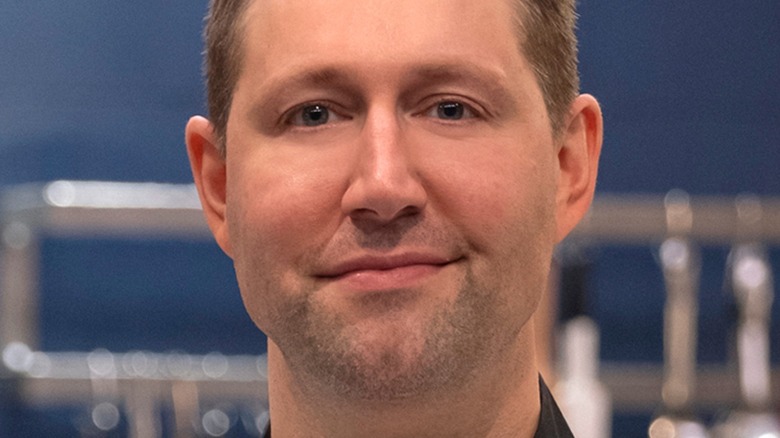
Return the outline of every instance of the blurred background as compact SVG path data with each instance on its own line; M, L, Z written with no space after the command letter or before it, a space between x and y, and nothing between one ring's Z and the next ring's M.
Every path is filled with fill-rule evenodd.
M673 188L686 191L694 207L706 200L731 206L740 194L753 193L770 214L780 192L780 3L775 0L649 2L634 0L581 0L579 29L582 90L597 96L603 107L606 131L597 196L603 199L660 200ZM3 197L4 250L9 254L19 247L13 216L26 196L45 195L45 183L58 180L188 184L192 182L182 137L188 116L205 113L201 66L201 30L206 0L66 2L0 0L0 187ZM129 410L119 403L118 423L109 428L95 427L94 407L119 390L102 389L96 378L140 371L125 363L186 357L190 362L262 355L266 342L243 311L230 262L203 232L143 231L155 217L140 216L121 232L41 232L34 235L34 272L5 268L0 285L12 284L11 275L35 278L34 333L31 350L55 353L91 352L86 393L59 397L55 403L25 394L24 365L6 347L0 390L0 436L127 436L134 427ZM662 239L602 240L595 237L568 248L560 258L564 273L573 260L588 269L568 279L561 298L560 324L575 314L588 314L600 331L599 361L615 377L638 371L658 392L643 402L620 404L625 397L615 393L610 428L614 437L645 436L652 419L664 412L659 388L664 357L664 304L670 288L659 254ZM685 240L700 256L695 349L699 370L736 370L735 334L741 308L732 291L727 260L735 245L728 239ZM224 411L229 436L253 436L252 427L236 427L248 415L261 416L253 402L236 402ZM776 368L780 362L780 311L776 300L766 302L769 358ZM688 406L705 425L720 421L729 410L746 404L735 396L732 403L691 402ZM780 252L777 236L761 241L760 259L780 276ZM185 418L183 404L159 403L162 417ZM173 391L173 401L207 390L193 384ZM155 430L168 437L176 434L171 423L161 419ZM221 429L202 424L196 428L201 436L219 436ZM15 314L5 298L0 314ZM193 410L212 413L203 402ZM114 364L103 374L100 363ZM765 290L776 291L769 278Z

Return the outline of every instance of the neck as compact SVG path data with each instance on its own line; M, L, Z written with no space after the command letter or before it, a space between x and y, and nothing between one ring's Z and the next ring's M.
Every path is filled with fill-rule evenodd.
M294 374L277 346L269 339L269 396L273 438L321 437L423 437L427 438L444 437L531 438L536 430L540 413L538 375L534 360L533 329L528 323L520 335L521 341L498 360L492 361L473 373L469 380L438 391L434 394L424 394L395 401L373 401L345 399L335 396L328 389Z

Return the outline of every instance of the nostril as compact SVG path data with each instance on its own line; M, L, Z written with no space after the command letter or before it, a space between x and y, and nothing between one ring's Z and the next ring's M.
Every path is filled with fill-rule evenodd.
M401 209L397 214L395 218L398 218L412 216L420 214L424 205L409 205Z
M353 220L357 221L379 223L387 223L395 220L420 214L422 210L421 206L412 205L408 205L401 208L396 208L386 205L382 206L376 206L373 208L358 208L351 211L349 215ZM381 208L383 207L390 207L388 208Z
M351 184L343 195L341 203L341 207L344 214L353 218L382 222L389 222L401 217L417 214L423 210L428 201L426 189L414 178L408 177L394 183L390 183L373 178L361 178Z
M384 249L392 248L396 247L406 234L413 228L417 227L424 220L423 215L420 211L410 210L407 213L397 216L390 220L383 220L379 218L373 212L369 212L365 215L355 215L350 218L352 224L358 232L355 235L358 245L363 248Z

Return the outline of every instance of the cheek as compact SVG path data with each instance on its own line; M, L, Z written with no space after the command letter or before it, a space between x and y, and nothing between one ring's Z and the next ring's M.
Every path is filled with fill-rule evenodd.
M553 153L546 153L548 144L543 143L531 150L515 144L495 148L493 154L483 153L460 158L452 163L469 163L458 169L450 169L447 178L441 181L446 190L439 194L437 204L444 210L443 214L466 236L473 251L472 267L474 276L482 281L485 291L503 291L500 298L506 305L502 307L506 317L523 323L535 308L546 283L555 239L555 178Z
M437 173L446 177L440 179L438 184L432 183L430 187L438 187L433 195L444 214L470 235L474 244L482 248L498 248L497 242L514 240L532 242L544 237L554 228L555 185L554 176L549 158L543 154L522 154L516 151L519 147L514 145L495 149L483 148L484 153L458 157L449 162L449 168Z
M243 247L254 252L270 253L281 262L285 253L293 254L304 244L315 245L327 234L326 230L333 223L338 211L338 177L332 172L327 172L325 166L299 164L263 157L245 160L228 169L228 219L230 223L231 242L234 247Z
M237 278L247 309L255 322L260 328L285 306L286 300L304 293L305 287L301 273L304 257L319 245L323 245L337 222L338 200L336 184L332 176L313 167L305 171L288 166L282 166L271 160L244 160L232 166L228 165L227 192L227 209L228 230Z

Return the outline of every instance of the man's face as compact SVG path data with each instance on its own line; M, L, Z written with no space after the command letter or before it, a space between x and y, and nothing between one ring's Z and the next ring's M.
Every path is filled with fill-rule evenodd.
M544 102L530 65L518 49L510 7L505 1L335 0L254 1L246 15L244 65L236 87L227 130L226 187L227 237L221 243L234 259L241 292L251 317L279 349L293 372L320 382L329 381L339 392L365 398L397 398L440 387L464 377L519 342L521 330L534 311L545 283L556 231L557 152Z

